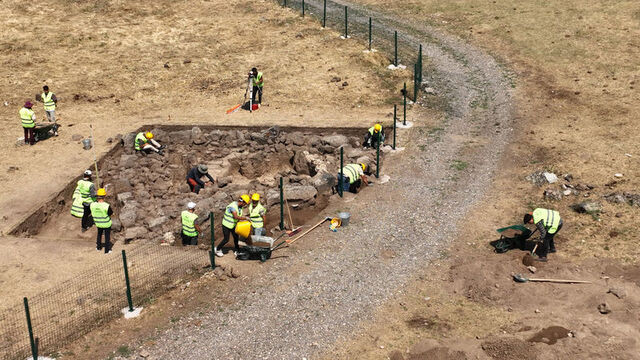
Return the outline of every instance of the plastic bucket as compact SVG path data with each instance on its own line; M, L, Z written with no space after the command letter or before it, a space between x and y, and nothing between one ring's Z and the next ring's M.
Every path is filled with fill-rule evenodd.
M250 236L251 230L251 225L250 221L239 221L236 226L235 229L235 233L241 237L243 238L247 238Z
M86 151L87 150L91 149L92 145L91 139L83 139L82 141L83 147Z
M348 212L340 212L339 214L338 212L338 217L341 221L341 226L343 227L348 226L350 217L350 213Z

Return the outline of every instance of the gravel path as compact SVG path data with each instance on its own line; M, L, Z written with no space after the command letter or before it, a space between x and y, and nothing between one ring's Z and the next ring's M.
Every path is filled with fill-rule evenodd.
M156 359L299 359L319 356L338 340L348 338L362 320L369 319L374 310L394 293L400 292L412 274L446 251L450 238L456 234L456 224L482 196L491 179L493 170L510 135L512 104L508 79L494 59L473 47L434 29L402 22L389 16L374 13L381 26L395 27L408 34L404 39L425 45L424 51L437 71L426 80L450 101L448 115L443 131L429 135L420 129L420 119L415 119L417 126L401 136L409 143L403 152L387 155L384 173L391 176L391 182L367 189L352 202L332 205L326 210L348 209L353 215L352 224L333 234L322 227L292 248L284 251L289 257L268 261L262 274L253 274L246 283L238 284L227 297L234 306L183 319L159 337L154 346L143 350ZM470 164L465 170L451 168L453 159L461 159ZM396 255L390 259L381 256L381 251L391 251ZM189 325L194 317L202 321L200 326ZM307 0L308 6L321 6L322 2ZM472 105L480 100L487 106L479 107ZM474 146L469 146L470 138L476 141Z

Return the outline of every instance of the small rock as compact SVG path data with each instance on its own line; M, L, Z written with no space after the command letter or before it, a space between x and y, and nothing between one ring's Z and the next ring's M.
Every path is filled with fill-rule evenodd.
M424 89L424 92L427 94L431 95L435 95L436 93L435 89L431 88L432 87L428 87Z
M147 229L143 227L139 226L138 227L134 227L128 228L125 232L125 237L124 235L125 240L130 240L143 237L149 233Z
M562 194L565 196L567 196L571 195L572 191L571 189L566 189L568 190L564 190Z
M625 289L618 287L611 287L608 291L607 293L610 293L616 296L617 298L622 299L626 297L627 295Z
M168 245L173 245L175 242L175 235L171 232L165 232L163 236L163 242L170 244Z
M569 182L573 181L574 178L572 174L564 174L563 177L567 182Z
M106 142L109 143L113 143L113 138L110 137L106 139Z
M531 273L535 273L537 270L537 268L533 266L527 266L527 268Z
M563 195L560 191L549 188L546 188L543 194L544 199L547 200L553 201L557 201L561 200Z
M140 355L140 357L146 358L150 356L150 353L148 351L144 350L142 350L139 355Z
M14 166L9 166L7 170L7 172L14 172L20 169L18 168L20 167Z
M616 213L615 216L616 218L620 218L624 215L621 213Z
M534 313L535 312L536 313L540 313L541 311L539 309L535 309Z
M348 82L346 82L346 81L342 83L342 86L345 87L349 85Z
M218 183L218 187L222 188L233 182L233 177L231 176L224 176L226 177L221 177L217 179Z
M189 64L193 61L189 59L185 59L184 61L183 59L183 64Z
M171 67L170 66L169 63L166 63L162 66L167 69Z
M575 204L572 205L573 210L580 213L590 213L588 214L596 213L600 212L602 210L602 206L599 202L593 201L586 201L581 203Z
M334 76L331 80L331 82L340 82L342 79L340 77Z
M548 172L544 172L543 175L548 183L551 184L552 184L558 181L558 177L553 173Z
M620 173L617 173L613 175L618 178L622 178L623 176L624 175Z
M82 135L78 134L74 134L71 136L71 140L74 141L80 141L84 139L84 137Z
M597 308L600 313L603 314L607 314L611 313L612 310L609 307L607 303L600 303Z
M166 216L161 216L148 221L150 222L147 223L149 224L149 228L153 228L152 229L161 225L167 222L168 221L168 217Z

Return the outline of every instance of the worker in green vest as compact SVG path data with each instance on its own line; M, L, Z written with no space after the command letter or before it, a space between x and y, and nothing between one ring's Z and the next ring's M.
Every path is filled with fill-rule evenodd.
M266 210L260 202L260 196L257 192L251 195L251 202L248 207L251 224L254 231L254 235L261 236L266 236L266 231L264 227L265 220Z
M106 190L102 188L97 190L97 201L90 203L90 210L97 229L97 233L96 250L101 251L103 247L105 254L111 253L112 245L110 241L110 235L112 223L111 216L113 215L113 211L108 203L104 201L106 194ZM102 237L103 233L105 239L104 246L102 242Z
M381 124L376 124L368 129L364 139L363 146L365 148L369 147L373 148L377 148L378 142L379 141L381 147L384 142L385 136L383 128Z
M182 244L183 246L192 245L197 245L198 241L198 237L201 232L200 226L196 222L199 216L195 213L196 203L194 202L189 202L187 205L187 210L182 211L181 215L182 223L182 233L181 231Z
M24 130L24 138L25 144L34 145L35 143L35 136L34 132L36 116L32 108L32 103L27 100L22 108L20 109L19 113L21 120L22 126Z
M255 67L251 69L250 75L252 78L252 102L256 104L256 94L258 94L258 100L257 104L261 104L262 100L263 86L263 73L258 71Z
M163 150L165 147L164 145L160 145L157 141L153 139L154 135L149 131L145 132L141 132L137 134L134 140L134 149L139 152L147 154L153 152L163 155Z
M57 99L54 93L49 91L49 88L46 84L43 88L43 92L41 95L41 101L43 102L46 115L49 122L56 122L55 112L57 103Z
M248 220L250 219L242 215L242 210L249 204L250 200L249 196L246 194L242 194L240 199L229 204L225 209L222 221L223 239L221 243L216 247L214 247L214 253L219 257L223 256L222 248L226 245L229 240L229 236L232 235L234 239L234 254L239 253L239 237L235 232L235 228L239 220Z
M343 167L342 172L344 175L342 183L343 185L343 191L348 191L353 193L357 193L363 184L368 186L368 180L365 174L366 166L364 163L357 164L348 164ZM340 172L337 177L338 182L337 187L340 183Z
M86 231L93 225L93 221L91 217L91 213L90 206L97 196L96 193L95 187L92 181L92 174L91 170L86 170L83 175L83 179L78 180L73 196L73 199L71 211L72 215L76 216L81 213L78 207L74 208L74 204L78 205L82 205L82 232Z
M524 214L523 222L526 224L535 224L536 227L540 234L538 241L543 245L539 248L537 261L547 262L547 253L555 253L556 250L554 242L554 238L557 233L563 227L563 222L558 211L541 208L537 208L531 213Z

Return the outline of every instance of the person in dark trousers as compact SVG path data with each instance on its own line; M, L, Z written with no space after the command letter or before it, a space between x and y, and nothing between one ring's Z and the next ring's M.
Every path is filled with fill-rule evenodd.
M182 233L181 231L182 244L183 246L194 245L198 245L198 237L201 232L200 226L196 222L198 218L198 214L195 214L196 203L190 201L187 205L187 210L182 211L181 215L182 223Z
M253 67L250 73L253 79L252 84L252 102L254 103L261 104L262 100L263 86L263 72L258 72L257 68ZM256 94L258 94L258 100L256 103Z
M208 172L208 166L200 164L193 168L188 172L186 177L187 183L190 187L191 192L198 194L201 189L204 188L206 183L201 180L201 178L206 176L209 180L210 185L213 185L214 180Z
M96 250L101 251L104 247L104 253L107 254L111 253L112 245L110 241L110 236L112 223L111 216L113 215L113 211L108 203L104 201L106 194L106 190L102 188L97 190L97 200L91 203L90 208L93 219L97 228ZM103 233L105 239L104 246L102 243L102 237Z
M342 170L343 176L343 191L347 190L353 193L357 193L364 183L364 185L368 185L368 181L367 177L364 173L366 166L363 162L359 164L349 164L344 166ZM340 179L340 172L337 176L338 183L336 186L340 185L339 181Z
M363 147L368 148L368 147L373 148L377 148L378 140L380 140L380 146L384 143L385 138L385 134L383 128L381 124L376 124L367 130L363 143Z
M35 136L34 132L36 116L32 108L32 103L27 100L24 105L19 112L23 129L24 129L24 138L25 144L34 145L35 143Z
M74 203L79 203L74 199L80 198L83 208L81 226L82 224L82 232L86 231L94 224L91 214L90 206L96 197L96 191L95 186L92 181L92 174L91 170L86 170L83 175L83 179L78 180L76 188L73 195ZM72 215L74 209L72 204Z
M236 254L240 251L239 244L239 237L235 232L235 228L239 220L249 220L249 218L242 215L242 209L250 203L249 195L245 194L241 195L240 199L231 203L226 207L222 221L223 241L216 247L214 247L214 252L216 256L221 257L223 256L222 248L228 243L230 234L234 237L234 253Z
M555 253L556 250L554 242L554 238L558 231L560 231L563 225L563 222L558 211L541 208L537 208L531 213L524 214L523 222L526 224L535 224L536 227L540 234L539 240L542 244L542 246L538 248L538 256L537 261L546 262L548 253Z
M54 93L49 91L49 88L46 84L43 88L43 92L41 95L41 101L43 102L46 115L49 122L56 122L55 112L57 104L57 99Z

